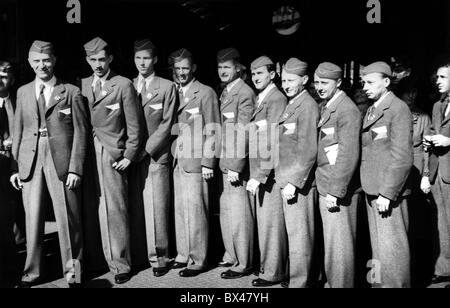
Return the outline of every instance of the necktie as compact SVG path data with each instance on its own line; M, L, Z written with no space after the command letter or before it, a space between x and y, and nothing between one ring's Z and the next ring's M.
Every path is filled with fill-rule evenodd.
M373 119L374 115L374 112L375 108L372 104L372 106L370 106L367 112L367 120L370 121Z
M227 88L224 88L220 97L220 101L223 102L224 102L224 101L226 98L228 94Z
M443 109L443 119L447 116L448 112L448 109L450 101L450 97L448 96L444 99L443 104L444 104Z
M98 100L99 99L101 95L102 87L101 81L99 78L95 84L94 92L95 100Z
M184 95L183 90L181 86L179 86L178 90L180 101L181 102L185 101L184 100Z
M45 118L46 102L44 94L45 86L46 85L42 84L40 86L40 93L38 101L39 114L40 118L40 126L41 128L45 128L46 127Z
M141 101L146 99L147 88L146 87L146 83L145 79L142 79L140 83L140 91Z

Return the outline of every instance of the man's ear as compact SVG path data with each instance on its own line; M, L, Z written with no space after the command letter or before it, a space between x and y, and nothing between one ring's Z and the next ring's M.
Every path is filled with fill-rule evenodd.
M158 57L156 56L155 55L154 59L153 63L154 62L153 64L156 64L158 61Z
M112 63L114 59L114 56L113 55L109 55L109 57L110 61L108 62Z
M271 71L270 74L270 79L273 80L274 80L276 76L276 72L275 71Z
M195 72L196 72L197 66L198 65L194 64L192 66L192 71Z
M86 56L86 60L88 64L90 63L90 59L89 56Z
M309 79L309 77L310 76L307 75L303 76L303 85L305 86L307 83Z
M341 88L340 87L342 84L342 79L338 79L337 82L337 88Z
M386 88L388 88L391 84L391 79L389 78L385 78L384 80Z

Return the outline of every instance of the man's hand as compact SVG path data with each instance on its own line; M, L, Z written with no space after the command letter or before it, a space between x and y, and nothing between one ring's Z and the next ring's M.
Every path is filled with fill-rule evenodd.
M295 198L296 190L297 188L293 185L289 183L288 183L282 191L283 198L284 198L288 201L289 201Z
M112 167L117 171L122 172L120 171L124 171L128 168L131 163L131 161L130 160L126 158L122 158L120 161L113 163Z
M378 207L378 212L381 213L385 213L389 211L390 204L390 200L380 195L377 200L376 203Z
M214 176L214 170L207 167L202 167L202 175L205 180L209 180L213 178Z
M71 173L69 173L67 178L66 185L69 190L73 190L78 188L80 186L81 182L81 177L75 174Z
M10 181L13 187L17 190L21 190L23 187L23 185L21 181L18 173L14 173L10 178Z
M10 150L12 146L12 139L10 138L7 139L3 141L3 146L6 150Z
M420 186L421 190L426 194L430 193L431 189L431 183L430 185L429 177L422 177L421 183Z
M260 184L260 182L252 178L248 181L246 189L253 195L256 195L256 191Z
M327 203L326 203L328 211L331 212L335 212L339 209L339 205L337 203L337 198L329 194L327 194L326 199Z
M435 135L431 137L431 141L435 147L449 147L450 145L450 138L444 136L439 134L440 135Z
M228 173L227 180L232 184L239 182L239 173L237 172L233 172L235 171L228 170Z

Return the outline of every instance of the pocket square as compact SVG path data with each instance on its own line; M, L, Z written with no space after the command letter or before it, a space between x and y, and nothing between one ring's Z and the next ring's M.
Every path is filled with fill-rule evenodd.
M195 108L193 108L186 110L186 112L192 115L198 114L199 112L199 108L197 107Z
M260 120L262 121L255 122L255 126L256 125L258 129L262 129L266 127L267 127L267 120Z
M163 106L162 103L158 103L160 104L149 105L149 107L155 110L161 110Z
M325 138L325 137L334 135L335 131L335 128L333 127L329 128L322 128L321 131L321 139Z
M114 110L120 109L120 104L118 103L115 104L106 106L106 108L110 109L112 111L116 111Z
M283 134L286 135L290 135L294 133L296 127L296 123L286 123L288 124L283 124L284 130Z
M227 113L223 113L222 120L224 122L231 119L235 119L233 118L235 117L233 112L229 112Z
M71 113L71 108L67 108L67 109L60 110L59 112L65 115L70 115Z
M336 163L338 152L339 145L337 144L335 144L325 148L324 149L325 152L330 165L332 166L336 164Z
M382 127L377 127L372 129L372 136L373 140L378 140L387 138L387 127L385 126L380 126Z

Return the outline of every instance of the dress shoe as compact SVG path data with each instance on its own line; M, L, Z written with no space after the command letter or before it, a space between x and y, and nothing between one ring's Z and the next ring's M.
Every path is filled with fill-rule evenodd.
M118 284L122 284L128 282L131 278L131 277L130 273L123 273L115 275L115 283Z
M289 288L289 282L287 281L283 281L282 283L281 281L281 286L284 288Z
M170 268L171 267L163 267L155 268L154 266L153 271L153 273L155 277L159 277L163 276L169 272Z
M217 266L220 267L229 267L233 266L233 264L228 262L222 261L218 263Z
M224 279L235 279L243 277L248 275L251 273L245 273L237 272L230 270L226 271L221 273L221 278Z
M276 282L264 280L264 279L259 278L252 281L252 285L255 287L267 287L272 286L278 284L280 284L280 281L274 281Z
M199 270L189 269L187 268L180 271L179 274L182 277L194 277L204 272L204 270Z
M173 269L178 269L187 267L187 263L179 262L174 262L171 267Z
M431 281L431 284L437 284L445 282L450 282L450 276L442 276L434 275Z
M32 282L23 281L21 281L13 288L26 289L30 288L36 284Z

